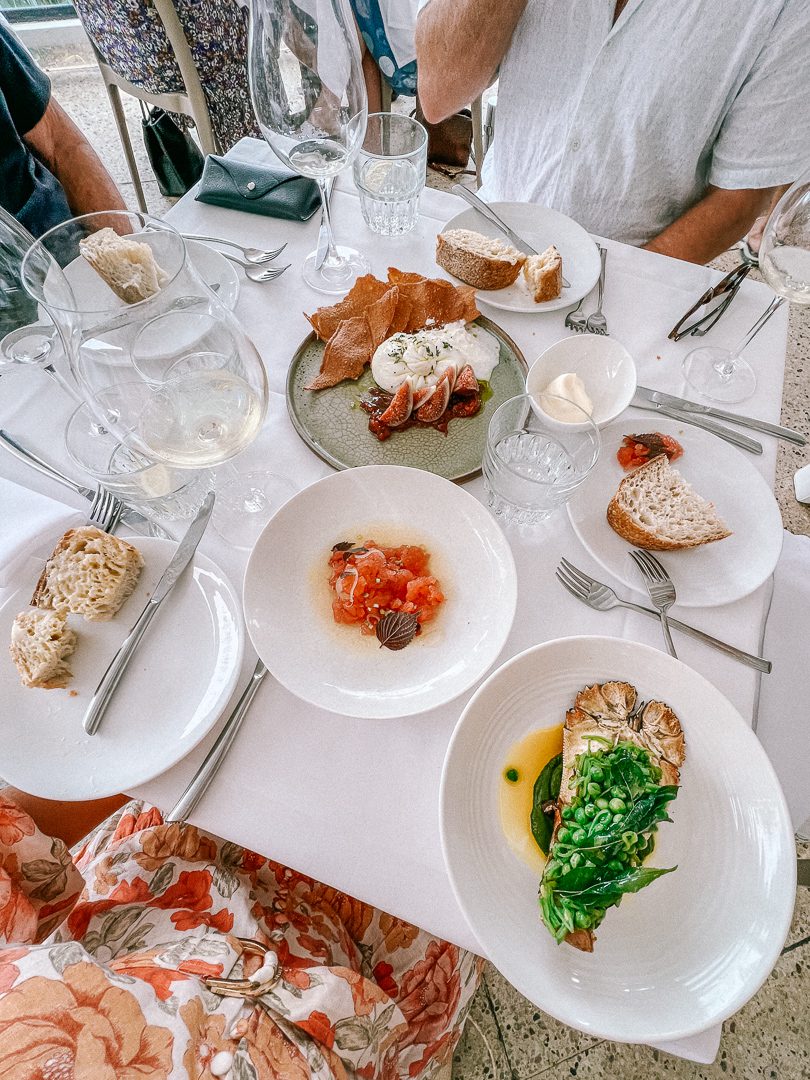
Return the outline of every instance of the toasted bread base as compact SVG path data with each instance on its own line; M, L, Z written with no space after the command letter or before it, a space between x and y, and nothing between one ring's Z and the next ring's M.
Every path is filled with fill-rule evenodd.
M489 255L453 242L452 233L450 240L440 232L437 237L436 260L437 264L458 279L478 289L494 291L505 288L515 282L526 259L525 255L506 245L502 245L505 254Z

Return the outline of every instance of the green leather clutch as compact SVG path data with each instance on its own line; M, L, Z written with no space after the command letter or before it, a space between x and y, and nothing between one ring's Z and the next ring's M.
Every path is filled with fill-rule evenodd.
M196 200L231 209L285 219L304 221L314 214L321 202L317 184L312 180L284 170L247 162L210 155L206 159Z

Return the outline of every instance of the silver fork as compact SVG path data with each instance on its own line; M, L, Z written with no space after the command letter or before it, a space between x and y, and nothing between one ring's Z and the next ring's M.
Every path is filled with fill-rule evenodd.
M587 332L586 315L579 311L586 297L583 297L576 306L569 311L565 318L565 327L572 330L577 333L583 333Z
M600 258L601 264L598 284L597 307L595 311L587 318L586 327L588 332L600 335L608 335L606 319L602 313L602 307L605 277L607 250L600 246Z
M287 247L286 242L276 249L268 250L251 247L245 247L230 240L190 234L181 234L187 239L206 242L231 247L241 252L244 259L249 263L261 265L274 260Z
M674 603L676 598L676 591L673 582L660 562L646 550L635 549L630 552L631 556L644 577L648 593L655 608L659 611L661 624L666 646L670 655L677 658L677 654L673 644L667 617L667 612Z
M239 266L244 270L246 277L255 282L268 282L277 278L287 270L290 264L280 267L268 267L264 268L250 263L247 263L225 252L220 252L225 258Z
M105 532L113 533L118 526L124 507L123 502L105 488L99 485L92 500L89 512L89 524L94 525Z
M556 577L569 593L593 609L601 612L619 608L625 608L658 620L660 614L652 609L620 598L611 587L591 577L563 557L556 571ZM669 619L669 626L761 672L770 673L772 666L771 662L763 658L744 651L676 619Z

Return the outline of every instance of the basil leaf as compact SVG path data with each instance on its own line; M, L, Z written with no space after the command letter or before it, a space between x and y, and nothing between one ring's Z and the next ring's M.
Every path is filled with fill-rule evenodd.
M548 855L554 823L554 814L547 815L543 811L542 806L550 800L556 800L559 796L562 772L562 753L549 760L535 782L533 790L533 799L530 820L532 834L539 847L544 854Z
M625 893L636 892L650 884L660 876L673 872L678 867L662 868L652 868L638 867L592 885L586 888L568 890L563 887L564 881L571 875L566 875L557 882L557 892L562 896L574 897L581 903L593 903L601 907L617 903Z

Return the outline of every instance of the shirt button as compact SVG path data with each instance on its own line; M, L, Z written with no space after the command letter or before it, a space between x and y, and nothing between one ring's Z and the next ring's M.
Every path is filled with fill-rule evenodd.
M573 151L577 151L580 147L580 142L578 139L574 139L570 144L570 149Z

